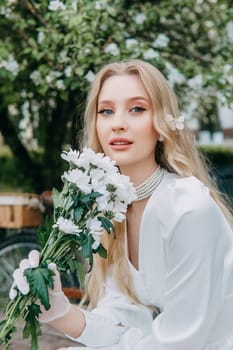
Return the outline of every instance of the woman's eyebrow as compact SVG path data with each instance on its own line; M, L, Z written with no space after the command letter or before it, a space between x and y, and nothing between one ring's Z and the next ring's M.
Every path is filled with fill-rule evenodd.
M132 97L128 99L125 100L131 102L135 101L140 100L147 102L148 104L149 102L148 98L146 98L142 96L136 96ZM114 101L110 100L101 100L97 103L100 104L105 104L114 103Z
M142 100L148 102L148 99L146 97L140 96L136 96L128 99L130 100L128 101Z
M102 104L106 104L113 103L113 101L109 100L100 100L99 102L98 100L98 105Z

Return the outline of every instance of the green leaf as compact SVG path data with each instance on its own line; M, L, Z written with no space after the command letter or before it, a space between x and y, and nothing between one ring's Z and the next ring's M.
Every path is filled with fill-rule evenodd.
M52 194L53 204L54 208L63 208L65 199L67 194L69 190L69 186L67 182L65 182L63 188L61 192L60 192L55 188L52 189Z
M81 219L83 212L83 208L81 207L76 207L73 212L73 216L75 221L77 222Z
M70 269L72 272L76 272L80 286L83 288L84 286L85 275L86 271L85 270L84 263L77 260L71 260L71 262L69 264Z
M92 268L93 264L93 255L92 251L93 237L92 238L89 234L85 236L85 238L82 243L82 253L84 258L88 258L89 262L89 272Z
M60 196L61 198L60 193L56 188L53 188L52 191L52 195L54 208L60 207Z
M106 190L109 192L110 192L114 193L116 190L117 189L115 185L111 184L107 184L106 186Z
M34 303L32 303L32 304L28 306L27 315L25 319L25 325L23 331L23 339L24 339L28 338L31 334L31 350L37 350L38 348L38 337L42 334L39 321L38 321L40 310L40 306Z
M86 273L85 268L83 263L79 262L77 262L76 267L76 268L78 279L79 282L81 287L84 288L85 275Z
M88 258L92 253L92 237L90 235L86 235L82 243L82 248L83 256L84 258Z
M52 229L52 225L53 221L49 218L47 217L46 216L44 225L40 226L37 231L37 236L39 243L39 244L41 248L42 249L48 240Z
M97 220L101 221L101 226L110 234L112 231L114 234L114 239L116 239L115 228L111 221L105 217L101 216L97 218L99 219Z
M102 196L102 194L98 192L91 192L91 193L84 195L80 200L81 202L85 204L89 203L92 199L95 199L101 196Z
M70 209L73 205L73 201L71 197L69 196L68 196L64 198L64 197L63 195L63 200L62 207L67 211L71 210Z
M50 307L48 291L48 287L53 288L53 276L54 274L50 269L46 268L31 268L33 269L29 269L25 270L24 275L25 275L30 286L30 290L32 295L35 296L39 297L39 298L41 302L44 306L47 311Z
M97 250L97 252L102 258L106 259L107 257L107 250L102 246L104 245L100 244Z

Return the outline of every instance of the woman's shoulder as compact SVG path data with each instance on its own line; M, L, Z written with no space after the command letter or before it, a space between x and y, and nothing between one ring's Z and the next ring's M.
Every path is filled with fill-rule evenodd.
M189 176L183 177L173 173L167 173L167 186L177 191L177 193L182 192L186 193L187 195L198 196L202 195L204 193L202 192L209 193L209 190L207 186L202 183L199 179L194 176Z
M173 210L178 204L182 205L183 209L199 208L213 201L209 191L209 188L194 176L182 177L176 174L172 173L165 172L162 187L160 193L159 199L163 201L163 204L170 208L172 203L174 205Z
M188 214L193 214L198 217L202 218L207 215L210 215L218 209L215 202L211 196L208 187L195 177L194 176L182 177L172 173L165 172L163 181L160 189L157 194L155 192L152 198L152 204L154 212L161 224L168 229L168 225L172 229L181 218Z

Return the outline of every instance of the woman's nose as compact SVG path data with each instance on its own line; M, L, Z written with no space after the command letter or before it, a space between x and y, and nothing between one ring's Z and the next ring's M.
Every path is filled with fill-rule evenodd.
M121 130L126 130L127 128L127 124L126 119L124 115L124 113L120 112L119 113L115 113L114 116L113 121L112 128L114 131Z

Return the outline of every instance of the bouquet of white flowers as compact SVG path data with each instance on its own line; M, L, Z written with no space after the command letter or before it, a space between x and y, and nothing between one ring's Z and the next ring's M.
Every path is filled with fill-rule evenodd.
M14 284L10 291L10 300L7 306L4 320L0 324L0 344L5 344L5 350L9 347L13 333L17 330L15 324L17 320L21 315L25 323L23 334L24 338L31 336L31 350L38 350L38 337L41 333L40 325L38 320L40 312L39 300L46 310L50 309L48 288L53 288L53 272L47 267L50 262L55 263L60 271L76 271L81 284L83 283L84 269L83 264L77 260L77 251L88 263L90 271L93 265L93 254L98 253L104 258L108 255L101 243L101 236L104 231L115 235L113 221L124 221L127 206L136 198L135 189L127 176L121 175L114 161L100 153L95 153L87 147L82 153L74 150L62 153L62 158L69 162L69 170L65 172L62 177L64 184L62 191L53 190L53 200L54 206L53 223L37 233L41 247L39 267L29 268L23 272L30 288L25 296Z

